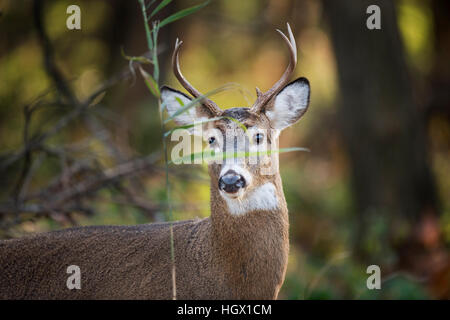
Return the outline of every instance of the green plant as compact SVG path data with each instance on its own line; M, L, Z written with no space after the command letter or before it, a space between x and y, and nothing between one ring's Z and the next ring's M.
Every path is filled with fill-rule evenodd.
M168 207L168 214L170 221L170 237L171 241L170 246L171 250L172 270L172 277L173 299L176 299L176 276L172 220L173 222L173 215L170 198L170 187L168 169L169 162L168 158L167 143L165 138L168 134L164 134L166 121L163 118L163 113L164 107L160 98L159 70L158 55L158 33L161 28L171 23L194 13L207 5L211 1L208 0L198 5L181 10L158 22L158 20L151 22L152 18L162 9L172 2L172 0L164 0L160 2L155 6L156 0L151 0L147 4L145 0L138 0L141 8L143 17L146 34L147 45L151 58L141 57L125 57L130 61L130 65L134 61L138 61L142 63L153 65L153 74L151 75L140 66L139 67L140 72L150 92L158 101L158 106L160 118L161 128L163 135L162 139L164 156L165 170L166 198ZM184 108L185 111L197 104L203 97L193 100L189 105ZM218 89L205 95L211 95L218 91Z

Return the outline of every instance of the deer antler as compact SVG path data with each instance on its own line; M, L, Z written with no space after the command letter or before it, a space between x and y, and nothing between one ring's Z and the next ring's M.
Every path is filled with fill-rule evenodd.
M262 93L257 87L257 99L251 109L252 112L259 113L268 101L275 95L280 92L285 85L289 82L289 79L293 72L295 68L297 61L297 51L295 39L291 30L289 23L287 23L287 26L289 38L281 31L278 29L275 31L279 32L288 46L290 54L290 60L288 65L284 73L281 77L273 86L273 87L264 93Z
M203 95L191 85L182 74L180 70L179 59L178 54L181 46L183 42L176 39L175 47L172 58L173 71L176 77L182 86L195 98L201 97ZM211 112L213 116L217 116L221 114L222 110L212 101L206 98L202 99L202 104Z

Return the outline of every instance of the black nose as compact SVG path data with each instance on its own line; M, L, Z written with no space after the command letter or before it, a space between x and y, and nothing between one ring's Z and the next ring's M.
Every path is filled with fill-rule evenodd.
M232 170L228 170L219 180L219 189L228 193L235 193L240 189L245 187L246 186L246 182L243 176L239 174Z

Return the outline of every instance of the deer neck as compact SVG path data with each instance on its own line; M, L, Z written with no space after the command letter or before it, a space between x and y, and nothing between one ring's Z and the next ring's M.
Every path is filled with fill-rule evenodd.
M232 201L224 199L217 187L217 181L211 181L211 221L217 238L221 238L237 240L241 239L246 242L248 237L256 234L268 237L277 237L278 233L273 234L271 228L282 227L280 230L288 227L288 212L282 186L281 177L277 173L271 180L258 187L248 191L249 194L239 201Z
M260 192L263 197L276 197L276 206L264 204L260 207L250 204L250 210L237 215L235 209L230 209L229 205L219 192L216 181L211 181L211 215L213 251L222 267L231 278L250 283L259 283L263 286L273 287L273 283L265 283L277 279L282 282L286 268L289 245L288 234L288 213L280 176L276 173L270 181L270 186L263 185L259 190L255 188L254 192ZM257 201L258 194L249 194L253 201ZM269 199L259 199L260 203Z

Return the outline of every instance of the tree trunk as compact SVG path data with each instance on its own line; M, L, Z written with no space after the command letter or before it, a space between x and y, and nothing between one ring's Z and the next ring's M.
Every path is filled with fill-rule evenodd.
M429 254L439 241L439 233L437 227L438 203L435 184L430 168L424 115L419 109L413 97L413 84L404 57L404 52L398 28L394 1L383 1L323 0L325 13L328 19L337 62L340 88L340 98L338 112L343 141L348 153L351 169L358 227L355 250L360 258L366 261L374 247L382 248L378 252L380 260L385 263L393 260L383 261L389 255L388 248L394 248L393 255L397 262L397 267L425 275L430 271ZM381 10L381 30L369 30L366 26L366 8L372 4L377 4ZM375 225L379 220L386 229L386 233L380 234ZM389 238L384 245L378 245Z

